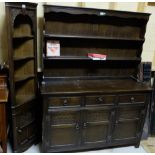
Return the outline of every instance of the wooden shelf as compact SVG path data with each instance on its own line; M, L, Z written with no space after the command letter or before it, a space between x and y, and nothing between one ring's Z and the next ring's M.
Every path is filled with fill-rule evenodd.
M53 34L44 34L44 37L47 38L56 38L60 39L58 38L74 39L87 39L102 40L117 41L122 41L120 42L125 41L129 41L138 42L142 42L142 43L146 40L144 39L135 39L127 38L111 37L97 36L91 36L77 35L67 35Z
M34 75L24 75L20 76L16 76L15 78L15 82L21 82L25 81L29 79L31 79L35 77Z
M32 35L28 35L30 36L14 36L13 39L33 39L35 37Z
M16 98L16 102L17 106L19 103L20 105L31 101L35 99L37 97L33 94L29 94L31 95L22 94L24 95L17 95Z
M16 61L17 61L30 60L36 58L33 56L28 56L24 57L14 57L13 60Z
M93 61L92 59L86 56L55 56L51 57L44 57L45 62L47 59L47 61L50 60L61 60L59 61L64 60L92 60ZM105 60L94 60L95 61L141 61L141 58L137 58L129 57L130 58L126 57L109 57Z

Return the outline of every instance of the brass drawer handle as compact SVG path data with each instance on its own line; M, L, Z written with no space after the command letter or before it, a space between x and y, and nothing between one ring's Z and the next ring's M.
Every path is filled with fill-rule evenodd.
M68 102L66 98L63 102L63 105L66 106L67 106Z
M130 98L132 104L133 103L135 102L135 98L133 97Z
M103 97L98 97L97 100L99 102L103 102L104 101Z

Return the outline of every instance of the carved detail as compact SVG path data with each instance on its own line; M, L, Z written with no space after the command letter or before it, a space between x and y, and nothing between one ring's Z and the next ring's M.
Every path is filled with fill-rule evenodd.
M26 16L30 16L28 17L32 20L30 21L35 21L35 15L33 11L31 11L24 9L20 8L22 9L13 9L11 10L12 12L11 11L12 15L12 19L11 24L12 22L12 27L14 27L14 23L17 16L21 14L25 16L28 15ZM34 31L34 26L33 24L32 27L33 30L31 31Z

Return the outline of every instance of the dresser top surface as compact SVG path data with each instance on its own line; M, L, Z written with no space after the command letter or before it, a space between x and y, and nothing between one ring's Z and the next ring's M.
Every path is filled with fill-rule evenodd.
M136 92L147 92L152 91L152 87L151 89L150 84L144 83L140 83L130 78L126 79L52 79L54 80L49 79L45 79L42 86L41 90L42 94L77 94L82 93L80 94L87 93L111 93Z

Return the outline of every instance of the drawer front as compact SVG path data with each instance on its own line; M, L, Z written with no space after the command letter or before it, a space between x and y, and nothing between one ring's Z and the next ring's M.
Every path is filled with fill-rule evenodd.
M48 99L46 100L49 106L54 106L52 107L59 106L65 106L63 107L68 106L80 106L81 102L81 97L48 97L50 98L46 98Z
M146 94L129 94L125 95L119 95L119 103L144 103L146 99Z
M87 96L86 99L86 105L94 105L109 104L114 104L115 102L115 95L102 95L100 96Z

